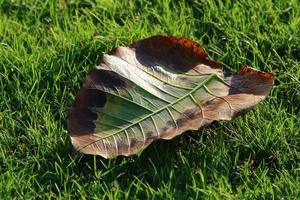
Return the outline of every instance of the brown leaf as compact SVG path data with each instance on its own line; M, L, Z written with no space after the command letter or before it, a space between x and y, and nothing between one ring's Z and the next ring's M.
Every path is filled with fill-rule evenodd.
M160 36L155 36L134 43L126 47L119 47L104 55L101 63L87 75L83 86L77 95L75 102L70 111L68 123L68 131L75 149L83 153L100 155L106 158L111 158L121 155L129 156L142 150L156 139L170 139L188 130L196 130L216 120L230 120L246 112L255 106L267 96L273 86L274 74L254 70L246 66L241 68L234 76L223 73L221 64L208 59L204 49L195 42L184 38Z

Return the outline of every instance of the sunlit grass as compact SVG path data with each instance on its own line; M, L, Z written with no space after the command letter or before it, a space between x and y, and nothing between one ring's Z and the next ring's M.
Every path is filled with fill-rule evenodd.
M146 0L126 1L99 0L69 1L0 0L0 199L58 198L119 199L197 199L205 198L214 199L263 199L294 199L300 196L300 21L300 5L297 0L217 1L212 0L194 1L150 1ZM114 160L105 160L96 156L83 156L72 160L72 149L66 128L68 110L73 102L85 76L100 60L103 54L114 47L157 34L183 36L197 41L204 46L210 57L224 64L224 70L235 71L243 65L248 65L261 70L272 71L276 76L275 86L267 100L262 103L253 111L231 122L217 122L208 127L196 132L189 132L170 141L160 141L153 144L141 154L130 158L120 157Z

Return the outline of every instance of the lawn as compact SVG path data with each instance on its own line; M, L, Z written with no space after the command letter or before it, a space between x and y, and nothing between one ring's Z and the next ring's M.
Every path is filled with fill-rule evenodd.
M134 1L122 0L86 0L82 1L70 0L45 0L0 0L0 199L45 199L49 198L70 199L241 199L300 199L300 4L298 0L256 0L226 1L216 0L180 1L163 0L159 1L139 0ZM86 75L100 61L103 54L115 47L157 34L183 36L199 42L206 50L210 57L222 63L225 71L234 72L244 65L248 65L260 70L273 72L276 77L275 85L269 97L252 111L233 121L215 122L209 126L198 131L188 132L170 141L157 141L140 154L129 158L121 157L111 160L106 160L98 156L84 155L75 158L67 131L67 118L69 109Z

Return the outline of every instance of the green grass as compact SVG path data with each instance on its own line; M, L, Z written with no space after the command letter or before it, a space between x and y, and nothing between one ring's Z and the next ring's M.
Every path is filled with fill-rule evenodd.
M142 0L130 1L101 0L69 1L0 0L0 199L22 198L99 199L293 199L300 198L300 6L299 0L272 0L240 1L220 0L176 1L167 0L157 1ZM96 156L83 156L72 160L72 147L67 132L67 115L70 108L86 74L98 63L104 53L117 46L158 34L184 36L197 41L204 46L210 57L223 63L225 71L235 71L245 64L261 70L272 71L276 76L275 86L267 100L262 103L253 111L231 122L215 122L210 126L199 131L186 133L170 141L157 141L141 154L130 158L120 157L113 160L106 160Z

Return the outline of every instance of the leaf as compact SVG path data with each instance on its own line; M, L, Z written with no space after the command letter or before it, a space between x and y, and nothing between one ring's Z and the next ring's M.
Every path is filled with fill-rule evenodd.
M208 59L204 49L197 43L184 38L160 36L155 36L137 42L127 47L119 47L104 55L101 64L88 74L82 88L77 95L75 102L70 111L68 125L68 131L75 149L83 153L100 155L106 158L111 158L121 155L130 156L146 148L149 144L158 139L170 139L188 130L196 130L216 120L230 120L254 107L267 96L273 86L274 78L273 74L257 71L248 67L243 67L234 75L222 72L221 64Z

